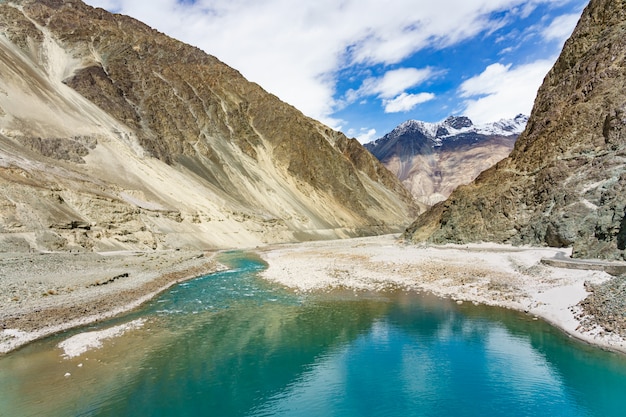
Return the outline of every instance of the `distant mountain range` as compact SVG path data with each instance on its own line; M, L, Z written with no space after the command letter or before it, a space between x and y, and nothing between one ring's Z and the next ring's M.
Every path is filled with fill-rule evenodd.
M626 259L626 56L626 10L624 1L610 0L590 0L557 60L540 87L527 125L509 156L481 174L471 184L458 187L445 202L437 204L421 215L409 228L404 236L413 242L462 243L482 241L571 247L573 256L584 258Z
M505 119L492 123L476 125L466 116L452 116L439 123L432 123L415 120L406 121L381 138L364 145L376 157L401 180L418 201L428 205L432 205L447 198L458 185L471 182L481 172L507 156L513 148L515 141L526 125L528 117L521 114L512 119Z

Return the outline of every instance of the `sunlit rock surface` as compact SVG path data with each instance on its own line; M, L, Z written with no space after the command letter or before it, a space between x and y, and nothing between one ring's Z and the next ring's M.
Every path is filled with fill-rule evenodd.
M0 2L0 225L0 250L102 250L197 247L246 247L273 242L344 237L400 231L418 214L418 207L399 181L357 142L309 118L256 85L214 57L168 37L131 18L69 0L23 1Z

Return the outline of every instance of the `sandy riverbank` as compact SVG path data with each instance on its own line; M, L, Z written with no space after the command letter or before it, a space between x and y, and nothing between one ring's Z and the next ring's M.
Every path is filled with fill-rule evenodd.
M626 352L626 340L615 332L608 332L593 323L579 304L589 295L586 284L599 285L610 280L611 276L603 271L567 269L548 266L541 263L542 258L570 256L567 249L517 247L491 244L431 246L417 246L398 243L393 235L341 241L327 241L288 245L260 252L270 267L262 274L267 280L278 282L301 292L326 291L336 288L350 288L356 290L379 291L391 288L426 291L463 302L474 302L520 310L544 319L573 336L603 348Z
M608 331L596 325L589 315L588 288L613 282L610 275L602 271L568 269L544 265L540 259L569 256L569 250L549 248L534 248L489 244L433 246L415 246L398 243L394 235L344 240L324 241L275 246L257 250L269 265L262 277L302 292L328 291L337 288L371 291L398 289L426 291L463 302L474 302L520 310L548 321L573 336L605 348L626 352L626 340L616 331ZM175 283L206 274L221 268L210 253L182 251L96 254L92 253L0 254L0 352L7 352L31 341L67 329L105 319L137 307ZM605 300L591 302L592 307L605 306ZM586 299L586 310L579 304Z
M64 330L102 320L133 309L176 283L212 272L222 267L213 258L213 254L199 251L162 251L158 252L118 253L0 253L0 353L7 352L36 339Z

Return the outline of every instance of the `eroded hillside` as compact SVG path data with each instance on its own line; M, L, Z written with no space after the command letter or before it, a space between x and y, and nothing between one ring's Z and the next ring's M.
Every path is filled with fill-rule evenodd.
M0 2L0 218L0 250L124 249L251 246L263 243L350 236L398 231L418 212L415 203L400 182L354 140L302 115L299 111L244 79L237 71L199 50L170 38L129 17L116 15L69 0L22 1Z

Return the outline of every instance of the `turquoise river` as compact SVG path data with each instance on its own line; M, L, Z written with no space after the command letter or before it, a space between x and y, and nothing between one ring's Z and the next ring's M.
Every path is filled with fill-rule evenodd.
M626 355L607 352L573 340L558 330L527 315L496 308L457 303L425 295L402 292L371 294L347 292L302 296L258 278L257 273L266 266L254 254L230 252L220 256L232 269L189 281L172 288L138 310L111 321L49 337L0 358L0 417L44 416L354 416L622 416L626 416ZM76 335L139 321L144 325L104 341L102 346L68 359L58 344Z

